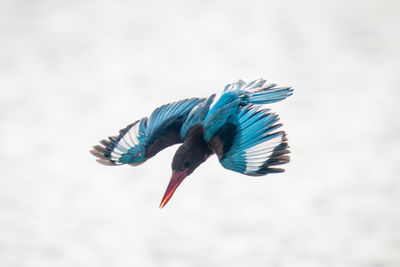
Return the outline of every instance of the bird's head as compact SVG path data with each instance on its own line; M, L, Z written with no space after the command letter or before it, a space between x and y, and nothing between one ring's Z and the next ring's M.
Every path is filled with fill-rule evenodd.
M180 146L176 152L172 162L172 169L173 173L167 188L160 205L160 208L163 208L170 199L174 193L176 189L185 178L189 175L202 163L207 159L211 152L208 148L209 147L188 145L185 143Z

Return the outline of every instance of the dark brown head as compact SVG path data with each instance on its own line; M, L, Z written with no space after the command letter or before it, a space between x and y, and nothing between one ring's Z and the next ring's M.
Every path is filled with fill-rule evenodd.
M179 147L174 156L172 163L172 168L173 172L184 172L189 175L202 163L207 159L210 154L208 149L203 149L200 147L189 146L184 143Z
M201 138L188 138L177 150L173 159L172 165L172 169L173 173L168 186L164 195L161 203L160 208L164 207L169 200L172 196L176 189L185 178L189 175L202 163L212 154L212 152L204 141L202 135Z

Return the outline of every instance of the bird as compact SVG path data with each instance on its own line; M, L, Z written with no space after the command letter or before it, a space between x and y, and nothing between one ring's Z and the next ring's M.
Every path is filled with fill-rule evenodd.
M274 83L270 83L263 79L258 79L247 83L241 80L226 85L220 93L204 98L190 98L163 105L155 109L149 117L145 117L132 123L120 130L118 135L100 141L100 145L95 145L90 152L97 157L98 162L105 165L115 166L127 164L134 166L140 165L163 149L176 144L180 144L172 160L172 175L159 207L163 209L183 180L212 155L215 154L223 168L249 176L260 176L285 171L278 165L287 164L290 160L286 133L280 129L282 125L277 114L273 113L266 105L283 100L293 94L293 89L289 87L281 87Z

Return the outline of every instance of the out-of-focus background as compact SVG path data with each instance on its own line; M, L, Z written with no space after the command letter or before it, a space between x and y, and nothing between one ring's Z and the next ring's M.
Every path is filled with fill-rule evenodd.
M400 90L400 30L399 1L127 1L24 1L2 0L0 4L0 266L164 266L303 266L400 267ZM295 88L295 95L270 107L280 115L289 139L293 157L285 173L256 178L237 174L222 168L213 156L183 183L163 211L158 206L171 174L170 162L177 146L169 148L141 166L106 167L97 163L89 151L99 140L111 135L135 120L150 114L154 108L172 101L195 96L206 97L240 78L248 81L262 77Z

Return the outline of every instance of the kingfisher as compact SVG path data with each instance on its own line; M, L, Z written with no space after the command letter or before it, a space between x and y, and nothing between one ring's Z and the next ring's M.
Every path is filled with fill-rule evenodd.
M103 140L90 151L96 157L98 162L105 165L116 166L126 164L134 166L141 164L162 150L175 144L181 144L174 155L172 163L172 175L160 205L160 209L165 206L183 180L212 155L216 154L221 165L229 170L250 176L260 176L272 173L279 173L285 171L277 165L287 164L290 159L286 133L280 129L282 125L279 121L279 117L264 105L281 101L293 94L292 87L281 87L274 83L269 83L264 79L259 79L247 83L242 80L226 85L220 94L213 94L207 98L191 98L178 101L161 106L155 109L150 116L140 119L120 130L118 135Z

